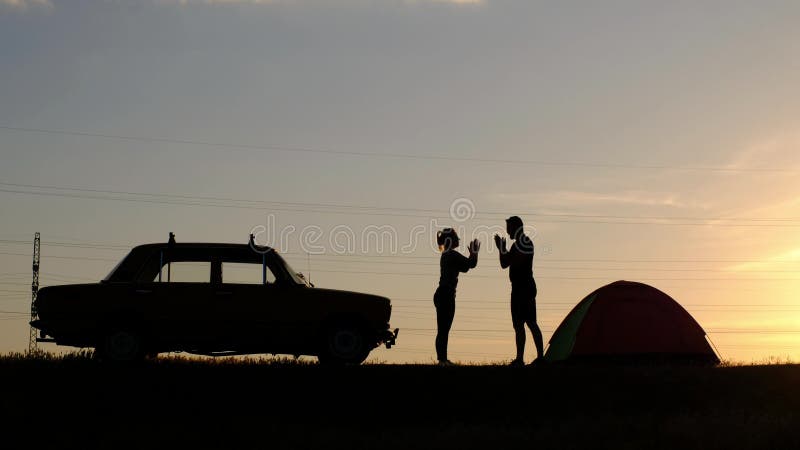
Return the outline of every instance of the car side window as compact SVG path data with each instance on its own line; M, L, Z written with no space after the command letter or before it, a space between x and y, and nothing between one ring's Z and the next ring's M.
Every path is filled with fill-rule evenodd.
M210 283L211 269L211 263L208 261L176 261L165 265L162 269L161 278L161 282L186 283ZM160 277L157 274L153 281L158 282Z
M264 265L257 263L244 263L222 262L222 282L228 284L263 284L264 273L262 272ZM266 280L267 284L271 284L275 282L276 278L270 269L266 266Z

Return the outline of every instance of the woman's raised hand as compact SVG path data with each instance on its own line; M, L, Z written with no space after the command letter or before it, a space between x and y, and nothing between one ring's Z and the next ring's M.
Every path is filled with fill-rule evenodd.
M480 248L480 241L477 239L473 239L475 240L471 241L468 247L469 252L477 254L479 252Z

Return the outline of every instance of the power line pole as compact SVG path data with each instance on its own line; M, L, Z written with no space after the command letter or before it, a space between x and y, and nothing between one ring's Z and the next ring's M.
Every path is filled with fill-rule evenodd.
M34 241L33 254L32 273L33 271L31 290L32 294L31 309L31 322L37 319L38 315L35 304L38 295L39 283L40 255L40 233L36 231ZM30 326L28 352L32 353L38 350L37 335L37 330L32 326Z

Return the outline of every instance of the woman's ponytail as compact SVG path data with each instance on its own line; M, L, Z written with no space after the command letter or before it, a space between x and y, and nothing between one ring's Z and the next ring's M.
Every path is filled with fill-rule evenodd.
M454 229L450 228L446 228L442 230L437 232L436 240L440 251L444 251L450 249L458 238L456 233Z

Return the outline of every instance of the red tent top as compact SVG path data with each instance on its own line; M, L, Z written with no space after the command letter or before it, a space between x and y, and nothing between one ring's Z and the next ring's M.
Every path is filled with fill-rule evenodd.
M618 281L595 290L575 307L555 332L551 341L551 347L558 347L551 359L561 359L596 356L661 355L671 355L719 361L705 337L705 332L689 313L667 294L651 286L639 282Z

